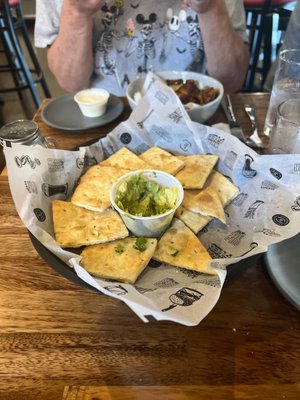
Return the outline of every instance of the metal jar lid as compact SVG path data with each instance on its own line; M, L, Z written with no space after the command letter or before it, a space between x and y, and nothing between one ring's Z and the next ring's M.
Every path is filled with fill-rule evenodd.
M21 143L27 143L35 139L39 134L38 125L34 121L28 120L19 120L12 122L5 125L0 129L0 139L4 140L8 142Z

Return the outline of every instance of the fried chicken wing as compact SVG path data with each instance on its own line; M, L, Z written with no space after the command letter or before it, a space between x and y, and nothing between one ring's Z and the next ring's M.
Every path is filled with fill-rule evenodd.
M166 80L167 85L173 88L173 89L183 104L191 103L195 103L200 105L204 105L212 101L218 96L219 92L218 90L212 87L207 86L202 89L198 88L198 82L195 80L188 80L184 83L182 79L178 79L176 80Z

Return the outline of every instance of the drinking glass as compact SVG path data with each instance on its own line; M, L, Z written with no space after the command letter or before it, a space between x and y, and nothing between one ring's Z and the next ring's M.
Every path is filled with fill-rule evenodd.
M290 99L283 102L277 107L275 122L271 134L269 148L269 153L274 154L300 154L300 98L298 99Z
M279 104L286 100L294 98L300 99L300 49L286 49L281 51L280 50L278 65L275 74L269 106L266 117L264 131L265 135L270 136L275 119L276 110Z

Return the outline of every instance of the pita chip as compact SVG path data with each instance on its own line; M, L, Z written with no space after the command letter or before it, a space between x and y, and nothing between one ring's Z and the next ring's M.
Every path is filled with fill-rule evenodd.
M120 168L129 170L152 169L152 167L146 162L140 158L135 154L125 147L122 148L105 160L102 161L98 164L101 166L108 166Z
M148 264L154 253L157 243L157 239L151 238L146 238L146 249L143 251L138 250L135 245L137 238L135 237L129 237L124 239L102 244L86 247L81 254L82 256L81 264L91 275L102 278L112 280L133 284Z
M84 245L89 245L106 242L126 237L128 236L128 231L119 215L114 210L109 209L101 213L88 210L68 202L57 200L52 201L52 208L54 231L56 241L62 248L69 247L80 247Z
M182 204L184 208L189 209L190 209L190 205L192 202L194 198L200 191L201 190L184 190L184 198Z
M239 188L233 184L230 180L223 175L217 171L213 170L209 176L206 182L205 187L209 187L215 189L218 193L218 194L224 209L239 193Z
M101 212L108 208L111 205L110 200L110 192L113 184L123 175L129 171L108 166L95 165L90 168L81 178L71 198L71 202L76 205L91 210Z
M210 216L206 216L190 211L182 206L181 206L175 211L175 216L179 219L196 234L206 226L206 225L214 218Z
M217 218L226 224L226 217L224 211L223 206L221 201L217 190L209 186L201 191L195 196L193 198L189 203L188 211L189 210L196 213L202 214L204 216L209 216Z
M176 174L176 178L182 183L184 189L202 189L207 179L214 167L218 160L218 156L214 155L192 155L190 156L179 156L177 157L185 163L185 167Z
M184 198L182 203L180 207L175 211L175 216L183 222L196 234L208 224L213 218L213 217L201 215L201 214L190 211L190 209L193 199L199 192L199 190L184 190Z
M184 162L177 157L166 151L158 147L152 147L146 151L139 156L143 160L149 164L152 168L156 169L161 170L170 174L174 175L185 166Z
M183 222L176 218L174 218L172 224L164 234L159 241L153 257L155 260L169 264L176 267L192 270L203 273L215 274L214 270L208 266L208 265L212 259L207 251L197 237Z
M190 211L191 204L194 198L199 192L199 190L184 190L184 198L182 203L180 207L175 211L175 216L183 222L196 234L208 224L208 223L214 218L210 216L206 216Z

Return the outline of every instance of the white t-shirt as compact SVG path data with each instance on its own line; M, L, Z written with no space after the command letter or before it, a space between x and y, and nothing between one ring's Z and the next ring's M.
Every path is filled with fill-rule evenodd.
M117 95L124 95L126 87L133 79L149 71L174 70L192 70L205 73L205 57L202 39L196 13L188 8L182 9L180 0L165 0L161 1L141 0L133 0L129 2L125 0L108 1L94 16L94 32L93 36L94 56L94 72L91 82L91 86L96 87L100 86ZM36 0L35 47L46 47L52 44L58 34L60 19L60 14L63 0ZM242 0L225 0L234 29L247 42L244 7ZM76 42L76 34L74 30L74 39Z

